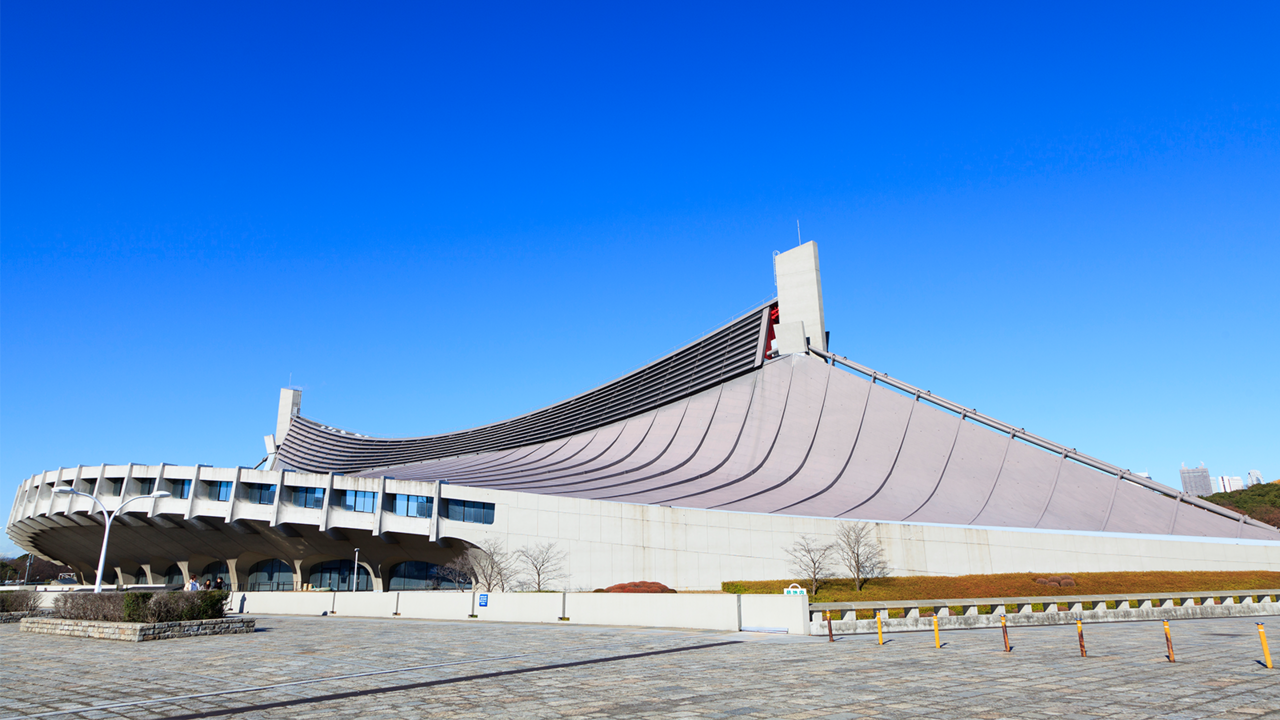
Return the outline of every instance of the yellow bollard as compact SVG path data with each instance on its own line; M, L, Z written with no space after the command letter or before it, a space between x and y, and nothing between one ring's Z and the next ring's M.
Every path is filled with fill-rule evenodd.
M1084 639L1081 619L1077 617L1077 624L1078 634L1080 653L1081 657L1087 657Z
M1268 669L1273 669L1273 666L1265 631L1265 623L1256 623L1259 633L1265 660L1265 664Z
M882 630L881 615L879 611L875 611L876 617L877 630L878 638L878 644L881 645L884 643Z
M1175 662L1175 659L1169 623L1166 619L1164 622L1163 620L1164 631L1166 639L1168 651L1168 657L1170 663Z
M1006 616L1002 613L1000 617L1004 644L1005 652L1011 652L1006 623Z
M827 627L828 625L829 642L834 642L833 629L832 616L833 618L833 611L825 611L824 613L826 621Z
M936 614L933 618L933 629L935 637L935 648L940 650L940 640L938 620Z

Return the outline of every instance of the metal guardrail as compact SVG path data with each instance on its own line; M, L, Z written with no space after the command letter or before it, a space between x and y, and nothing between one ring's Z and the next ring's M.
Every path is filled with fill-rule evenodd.
M1196 507L1251 526L1272 531L1280 530L1269 525L1188 494L1179 492L1149 479L1031 433L937 396L843 357L808 346L809 351L820 357L845 366L872 379L873 383L882 383L927 402L971 420L1091 468Z
M1099 595L1024 596L1018 597L931 599L892 601L838 602L809 603L810 613L834 610L854 611L863 610L877 611L904 610L908 614L917 614L921 611L940 612L951 607L961 607L964 614L977 614L978 606L990 606L997 615L996 608L1013 605L1018 607L1018 612L1030 612L1033 605L1065 605L1075 612L1087 602L1100 611L1107 603L1115 602L1118 610L1127 608L1132 601L1140 606L1167 606L1171 603L1180 606L1199 600L1203 604L1235 604L1238 597L1241 604L1260 602L1280 602L1280 589L1260 589L1158 593L1134 593Z

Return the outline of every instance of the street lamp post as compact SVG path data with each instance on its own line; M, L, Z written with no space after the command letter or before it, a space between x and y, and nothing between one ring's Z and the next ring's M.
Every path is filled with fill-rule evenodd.
M359 557L359 550L358 546L355 550L355 557L352 578L352 592L356 591L358 583Z
M54 490L54 494L75 495L89 498L98 506L104 517L104 534L96 576L95 593L100 593L102 588L102 581L111 524L117 515L131 502L144 498L157 499L170 497L171 493L164 491L157 491L147 495L137 496L125 501L114 511L109 513L103 503L92 495L75 490L70 487L59 487Z

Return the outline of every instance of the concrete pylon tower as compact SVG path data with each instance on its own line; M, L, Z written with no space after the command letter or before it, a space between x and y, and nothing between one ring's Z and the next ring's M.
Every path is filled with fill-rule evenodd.
M827 352L826 336L817 245L812 241L774 256L775 277L778 291L779 323L776 329L779 353L784 354L807 352L808 345Z

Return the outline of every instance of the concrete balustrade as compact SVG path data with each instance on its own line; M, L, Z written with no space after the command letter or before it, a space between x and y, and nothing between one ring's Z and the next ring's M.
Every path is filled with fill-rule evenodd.
M1280 590L1252 590L1231 592L1147 593L1108 595L911 600L907 601L814 603L809 606L813 622L811 634L827 634L827 624L822 619L823 611L872 612L872 619L857 620L855 615L846 614L845 619L835 621L834 632L850 634L876 632L875 614L880 616L882 629L886 631L925 630L933 628L931 614L938 616L940 629L999 627L1002 614L1009 625L1049 625L1072 623L1078 616L1089 622L1106 622L1248 616L1280 615ZM953 606L961 608L961 615L951 614ZM892 618L891 611L901 611L902 617ZM989 613L979 613L980 607L990 607ZM1034 605L1042 605L1044 610L1036 611ZM1115 609L1108 608L1108 603L1115 603Z

